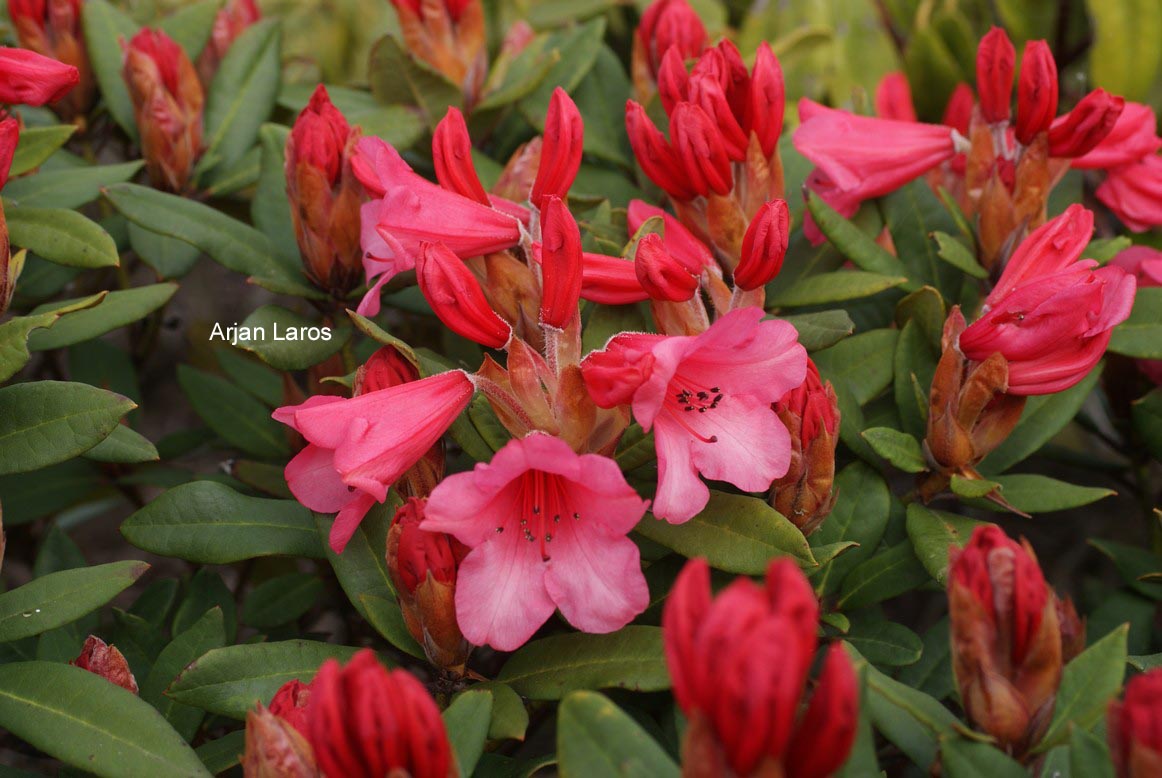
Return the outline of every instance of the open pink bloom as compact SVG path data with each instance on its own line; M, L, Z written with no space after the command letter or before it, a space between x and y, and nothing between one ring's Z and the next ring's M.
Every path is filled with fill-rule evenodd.
M388 488L425 455L469 403L475 390L471 378L462 371L454 370L405 384L369 392L353 398L317 395L296 406L286 406L276 409L272 417L298 431L310 443L287 464L285 475L292 493L306 508L323 513L338 513L330 535L331 548L340 553L374 502L384 502Z
M1135 293L1135 278L1114 265L1098 268L1095 260L1078 260L1092 230L1092 214L1076 204L1032 233L1014 254L984 305L982 317L960 335L960 348L967 357L981 362L999 351L1008 362L1008 393L1018 395L1037 395L1058 392L1077 384L1099 362L1109 341L1112 328L1129 317Z
M685 522L701 511L709 500L709 490L697 475L729 482L746 491L761 491L787 472L790 460L790 436L770 406L805 380L807 356L792 325L778 320L763 321L763 311L755 306L730 311L697 336L668 336L625 332L612 338L603 350L588 354L582 365L584 379L594 401L603 408L631 403L634 416L644 430L654 429L659 471L654 515L675 523Z
M639 522L648 505L629 487L614 460L594 454L577 455L564 441L538 432L510 441L487 463L478 463L472 471L450 475L430 494L421 530L448 533L472 549L460 565L455 597L457 617L463 635L471 643L508 651L523 645L557 608L573 626L585 632L606 633L621 628L648 606L648 589L641 570L639 549L626 535Z
M1110 170L1105 181L1096 189L1096 196L1101 202L1114 212L1126 227L1136 232L1141 232L1162 224L1162 157L1152 154L1138 161Z
M79 81L79 72L77 68L26 49L18 48L0 47L0 103L38 106L61 100Z
M1097 146L1084 155L1073 160L1072 167L1086 169L1110 169L1135 162L1158 151L1162 146L1162 139L1157 136L1157 122L1154 111L1148 106L1140 103L1126 101L1124 107L1113 128Z
M420 243L441 242L463 259L510 248L520 243L521 222L511 215L444 188L415 173L392 146L379 138L367 137L358 142L352 164L353 171L373 199L362 206L361 215L365 270L370 281L378 276L379 280L360 306L360 311L373 315L378 312L378 287L398 273L413 268Z

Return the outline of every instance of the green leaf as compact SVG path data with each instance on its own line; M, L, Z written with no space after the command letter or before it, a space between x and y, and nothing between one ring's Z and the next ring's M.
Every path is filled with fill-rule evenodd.
M1085 5L1094 30L1094 41L1088 56L1090 74L1093 82L1129 99L1142 101L1150 98L1162 60L1162 51L1147 42L1162 39L1162 6L1151 0L1118 0L1114 2L1102 2L1098 0L1086 0Z
M519 109L524 118L539 132L543 131L545 117L552 93L557 86L572 94L597 61L606 29L605 17L598 17L587 22L567 28L549 35L544 44L544 50L557 50L560 56L545 78L529 96L520 101Z
M862 666L867 686L866 703L869 717L876 729L889 741L897 746L917 765L931 765L937 758L940 737L953 733L960 724L950 711L937 700L917 690L890 678L860 658L857 667Z
M268 580L254 587L245 602L242 613L242 622L259 630L271 628L296 621L312 607L324 589L323 581L312 573L289 573Z
M1057 694L1052 720L1042 739L1032 752L1040 753L1067 740L1071 726L1087 730L1104 716L1108 704L1121 690L1127 658L1127 645L1128 625L1123 625L1090 646L1066 665Z
M1079 727L1075 727L1071 730L1069 742L1070 774L1079 778L1116 778L1109 750L1104 740Z
M174 634L179 634L191 628L209 611L218 607L222 612L227 644L234 642L237 624L235 597L233 592L226 584L222 576L208 567L200 567L187 583L185 595L175 611L172 621L172 630Z
M923 643L918 635L903 625L888 621L876 620L854 625L845 636L846 641L857 649L870 662L879 666L900 667L914 664L921 658Z
M56 302L36 307L32 314L68 312L50 330L33 333L29 338L29 348L34 351L43 351L81 343L135 322L166 305L179 288L175 283L162 283L109 292L97 305L89 306L85 304L90 297Z
M836 592L850 571L873 554L881 539L887 526L890 510L890 499L887 484L874 470L860 462L853 462L840 471L835 480L834 486L839 496L831 513L810 538L812 547L818 558L820 546L848 541L857 543L859 547L850 549L823 566L812 578L816 591L823 595L830 595Z
M834 346L816 353L812 357L824 378L832 382L838 395L848 395L862 406L885 390L893 380L893 356L899 334L898 330L885 328L873 330L846 338Z
M467 777L472 775L484 749L492 713L493 701L492 694L487 690L477 688L468 690L459 695L455 699L442 714L443 719L461 776Z
M130 516L121 526L122 535L132 544L151 553L176 557L203 564L225 564L257 557L277 555L319 558L322 554L316 528L310 511L293 500L276 500L244 496L224 485L210 481L197 481L171 488Z
M323 327L318 321L275 305L265 305L252 312L241 325L249 330L241 332L248 338L238 338L235 345L259 356L263 361L279 370L303 370L318 364L339 351L349 338L352 330L348 327Z
M32 176L8 181L4 188L3 194L5 202L27 207L68 209L77 208L99 198L102 188L132 179L144 165L141 160L116 164L43 171Z
M873 237L842 216L814 192L807 192L807 208L820 230L841 254L862 270L893 277L907 277L908 272L903 263L878 244ZM914 282L908 282L904 287L909 290L917 286Z
M951 491L959 497L970 498L982 498L998 489L999 483L984 479L972 479L963 477L954 473L950 481Z
M793 325L798 333L798 340L807 350L812 352L832 346L853 333L855 326L847 312L841 309L837 309L813 313L799 314L779 317L783 320Z
M305 640L290 640L277 642L237 645L211 650L188 666L165 693L178 702L231 718L240 719L259 701L267 705L280 686L293 679L310 682L324 661L333 658L345 663L359 650L355 648Z
M196 61L210 37L215 20L222 3L218 0L201 0L196 2L189 3L160 21L158 27L181 46L191 61Z
M1131 666L1140 671L1146 671L1160 667L1162 667L1162 653L1158 653L1150 655L1130 656L1126 659Z
M92 448L110 434L124 415L135 407L131 401L119 395L83 384L52 381L40 381L17 384L0 388L0 474L27 472L70 459Z
M0 665L0 727L57 759L95 775L122 778L151 778L155 776L209 776L199 759L182 739L149 704L127 691L86 670L62 664L33 661Z
M1072 420L1101 376L1102 368L1100 363L1089 375L1076 385L1064 391L1042 396L1030 397L1019 422L1004 442L984 459L978 469L987 475L1000 473L1034 453L1053 437Z
M529 715L523 700L508 685L490 680L471 688L475 689L486 690L492 694L493 702L488 740L524 740L529 723Z
M208 741L197 747L195 751L199 758L208 770L216 776L239 764L245 749L245 730L238 730L228 733L216 739Z
M837 605L840 609L856 609L892 598L916 588L929 580L927 572L917 559L909 542L903 542L877 553L855 567L844 579Z
M570 692L580 689L621 688L633 691L658 691L670 688L670 681L663 656L661 628L631 625L611 634L570 633L552 636L528 643L509 658L496 679L507 684L524 697L541 700L561 699Z
M885 427L877 427L864 430L861 434L875 452L903 471L910 473L918 473L926 471L928 467L919 442L912 436L894 429Z
M39 166L68 141L77 130L76 125L67 124L41 127L27 127L20 130L18 143L12 158L8 174L12 178L23 175Z
M272 291L319 299L325 295L306 284L299 266L284 263L275 258L270 242L263 233L204 204L185 198L133 184L125 183L108 187L104 192L106 198L129 220L151 231L181 240L195 246L227 269L249 275L254 282Z
M937 256L959 270L974 278L983 279L988 278L988 272L976 259L969 247L965 246L963 242L944 232L936 231L932 235L938 246Z
M33 208L25 206L7 208L6 214L9 237L12 244L26 249L44 259L65 266L85 268L113 267L119 265L119 253L111 237L97 224L76 211L58 208Z
M159 459L158 451L149 440L126 425L118 424L108 437L84 453L85 457L94 461L131 464L155 461Z
M630 95L630 82L616 54L605 44L599 48L594 65L575 89L573 97L578 109L586 119L586 131L583 139L585 153L624 168L630 167L633 161L633 154L630 147L627 134L623 131L625 103Z
M986 525L985 522L946 512L931 510L918 503L911 503L907 509L907 532L916 556L930 576L941 584L945 584L948 568L948 551L951 544L962 548L969 541L975 528Z
M39 577L22 586L0 594L0 642L10 642L41 633L72 622L102 606L137 580L150 567L145 562L123 561L88 567L66 570Z
M955 688L950 659L951 653L949 620L947 615L927 630L922 637L923 649L919 661L901 670L897 677L900 682L938 699L944 699L952 694Z
M925 181L917 180L880 200L885 223L890 231L898 255L908 270L908 278L935 287L945 299L956 300L963 278L960 273L939 256L936 244L928 237L935 232L951 232L956 229L954 220Z
M31 356L27 342L30 334L34 330L52 327L64 313L85 308L100 303L107 294L103 292L78 301L75 305L62 310L12 318L0 325L0 382L6 381L18 372L29 360Z
M164 692L184 668L212 649L221 648L227 643L222 609L215 607L205 612L193 626L177 635L160 653L140 688L140 697L154 706L187 741L191 741L196 734L204 715L204 711L180 704L165 696Z
M191 271L202 254L198 248L178 239L156 233L132 222L127 222L129 242L134 252L163 278L181 278Z
M419 108L429 128L434 128L443 117L450 106L460 107L463 99L461 89L432 67L409 53L395 37L388 35L380 39L371 50L368 74L371 92L377 100L386 105L399 104L414 105Z
M1112 352L1143 359L1162 359L1162 288L1139 288L1136 293L1132 310L1128 319L1116 327L1113 331L1107 349Z
M602 694L588 691L577 691L567 696L560 706L557 723L558 768L562 778L588 778L592 776L619 776L638 778L678 778L681 770L660 745L633 719Z
M1146 549L1102 539L1090 539L1088 543L1112 560L1123 580L1132 588L1141 594L1155 601L1162 601L1162 583L1141 580L1146 576L1157 575L1162 569L1162 557Z
M840 270L806 277L768 299L766 303L768 308L795 307L811 306L864 298L905 283L907 279L901 276L891 276L863 271Z
M251 202L251 217L253 224L267 236L277 257L286 265L294 265L301 261L299 248L297 244L286 186L285 160L284 152L290 128L275 124L264 124L259 131L259 142L261 146L260 174L255 195Z
M1147 448L1154 458L1162 460L1162 388L1156 388L1141 398L1133 402L1131 406L1131 417L1135 430L1142 439Z
M82 6L82 25L88 57L107 109L114 119L132 140L136 141L138 136L132 103L122 76L123 58L121 40L128 42L137 31L137 25L126 15L106 0L91 0Z
M923 438L926 434L929 397L926 389L931 386L937 362L937 357L926 340L923 325L915 318L906 321L901 329L893 359L894 374L893 391L896 406L899 412L904 431L914 438Z
M194 409L210 428L224 440L240 449L257 457L273 459L284 457L290 452L284 426L272 419L268 407L229 381L182 364L178 366L178 381Z
M1001 496L1017 509L1033 514L1065 510L1086 505L1117 494L1114 490L1098 487L1086 487L1065 482L1045 476L1032 474L1011 474L995 477L995 482L1001 486Z
M401 607L396 599L388 599L367 594L359 596L360 605L369 624L392 645L419 659L426 659L423 649L410 633L403 615Z
M218 166L228 167L237 162L256 142L260 128L275 105L281 76L280 53L281 33L278 19L267 19L253 24L234 40L215 74L207 95L205 110L205 126L206 148L203 159L213 159Z
M258 360L236 350L223 348L217 350L215 355L219 365L229 378L246 391L270 407L278 407L284 403L282 378L280 374L264 365Z
M814 566L815 560L801 531L785 517L761 499L711 490L710 499L705 509L687 522L680 524L671 524L648 515L639 522L635 530L638 534L688 557L704 556L711 566L729 572L761 576L774 556L789 555L804 567Z
M989 744L954 736L948 736L940 739L941 763L943 774L949 778L1026 778L1028 774L1025 768L1002 751Z

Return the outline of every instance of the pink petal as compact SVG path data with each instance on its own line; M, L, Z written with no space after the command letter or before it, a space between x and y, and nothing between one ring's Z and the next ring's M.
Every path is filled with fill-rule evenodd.
M706 478L730 482L743 491L754 492L768 489L772 481L786 473L790 462L790 435L771 408L769 402L746 396L726 395L717 408L704 414L691 414L691 426L705 437L715 436L717 442L707 443L692 437L690 445L693 464Z
M288 463L285 470L285 475L288 486L298 501L311 510L323 513L333 513L339 510L351 500L353 490L344 483L334 467L334 454L332 450L309 444Z
M556 533L550 546L551 557L544 580L550 596L570 624L584 632L607 633L622 628L649 605L649 591L641 568L639 547L622 534L611 534L583 518L579 521L565 520L556 526Z
M338 514L332 526L329 538L329 542L332 549L336 554L341 553L376 500L370 495L364 492L358 492L355 496Z
M675 524L684 523L699 513L709 501L709 489L701 480L691 458L689 433L664 416L659 418L654 430L658 461L658 485L652 505L654 515Z
M500 651L512 651L523 645L554 612L555 606L546 588L544 567L539 544L526 542L516 533L507 533L473 549L462 562L459 571L455 596L457 620L464 637L474 645L488 645Z

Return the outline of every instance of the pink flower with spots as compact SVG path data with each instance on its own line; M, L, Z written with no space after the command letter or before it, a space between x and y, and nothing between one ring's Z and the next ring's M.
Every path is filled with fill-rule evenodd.
M644 515L648 504L630 487L614 461L601 455L575 453L564 441L538 432L510 441L487 463L478 463L473 470L449 476L430 494L421 530L448 533L472 549L460 564L455 597L457 620L464 636L471 643L509 652L524 644L557 608L575 628L592 633L607 633L620 629L648 606L648 589L641 570L639 549L626 535Z
M600 351L591 352L581 367L590 394L600 407L630 404L635 418L647 432L653 428L658 459L658 486L653 505L654 514L673 523L684 523L703 509L709 500L709 489L697 476L729 482L746 491L762 491L787 472L791 453L789 434L770 406L805 380L807 357L793 326L780 320L763 320L763 311L755 306L729 312L697 336L669 336L633 333L618 334Z

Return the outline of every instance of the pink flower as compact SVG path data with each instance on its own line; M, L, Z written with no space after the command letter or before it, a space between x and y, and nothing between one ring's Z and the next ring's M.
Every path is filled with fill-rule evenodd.
M1127 101L1113 128L1096 147L1084 155L1073 160L1072 167L1087 169L1110 169L1135 162L1158 151L1162 144L1162 139L1156 135L1157 121L1153 110L1144 104Z
M895 71L885 75L878 84L874 95L875 113L879 118L912 122L918 121L913 102L910 86L905 73Z
M729 482L746 491L763 491L787 471L790 460L790 436L770 406L805 379L807 357L793 326L778 320L764 320L761 308L738 308L715 321L706 331L694 337L623 333L612 338L603 350L593 352L582 362L583 375L593 400L602 408L630 404L637 422L646 430L654 430L659 467L658 486L653 509L655 515L677 524L687 521L706 506L710 491L697 475Z
M79 72L77 68L26 49L0 47L0 103L33 105L37 106L60 100L79 82Z
M1078 383L1099 362L1109 341L1111 329L1128 317L1134 300L1135 279L1117 266L1098 267L1095 260L1078 260L1092 230L1092 214L1077 204L1033 232L1012 257L991 294L986 299L982 316L960 335L960 348L967 357L980 362L999 351L1008 362L1008 394L1037 395L1059 392Z
M1138 287L1162 287L1162 251L1146 246L1137 245L1126 249L1116 255L1110 264L1121 268L1136 278ZM1162 360L1138 359L1136 365L1140 371L1156 384L1162 386Z
M1162 157L1151 154L1136 162L1110 170L1105 181L1096 190L1097 199L1114 212L1126 227L1136 232L1141 232L1162 224Z
M317 394L300 405L277 408L272 417L298 431L309 443L286 467L285 476L292 493L306 508L323 513L339 512L330 534L331 548L340 553L374 502L384 502L389 487L424 456L470 402L474 389L472 379L462 371L454 370L405 384L368 392L352 399Z
M637 546L625 536L643 516L648 505L629 487L613 459L593 454L578 455L562 440L538 432L524 438L511 440L487 463L478 463L472 471L449 476L431 493L421 529L450 534L472 549L461 563L455 596L457 618L464 636L471 643L508 651L523 645L557 608L574 627L589 633L606 633L618 630L648 606L648 593Z

